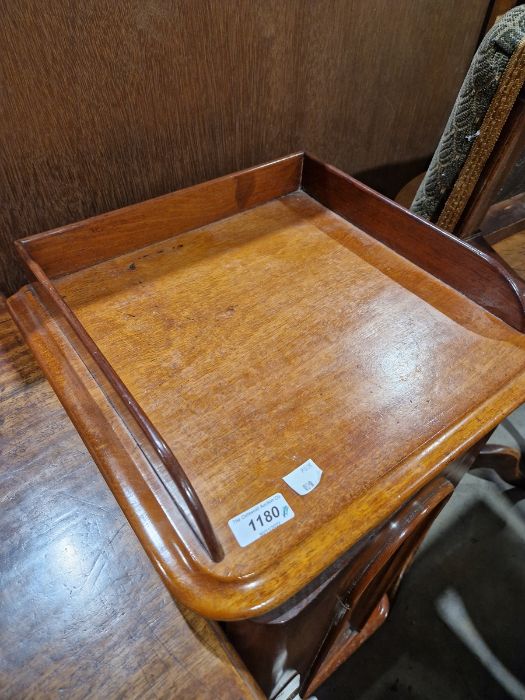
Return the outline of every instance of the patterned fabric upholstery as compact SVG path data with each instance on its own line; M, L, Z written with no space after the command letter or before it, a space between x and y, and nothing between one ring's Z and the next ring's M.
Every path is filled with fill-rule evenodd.
M458 96L428 170L417 192L410 210L424 218L433 222L437 221L467 160L489 107L498 90L498 86L513 55L518 50L523 50L525 46L525 5L521 5L506 13L503 17L499 19L483 40L476 53ZM522 86L525 75L521 79Z

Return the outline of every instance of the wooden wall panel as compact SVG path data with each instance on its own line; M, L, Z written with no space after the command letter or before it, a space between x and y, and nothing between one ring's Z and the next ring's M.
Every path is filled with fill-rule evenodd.
M342 2L318 2L312 10L305 41L309 48L310 63L309 78L305 86L305 106L302 131L303 141L313 153L359 178L392 198L409 179L425 169L428 158L434 150L476 48L488 4L485 0L431 0L405 1L372 0L348 3Z
M476 45L490 0L207 0L52 0L0 0L0 288L10 294L24 281L12 248L13 239L99 213L304 148L309 149L388 193L431 154Z

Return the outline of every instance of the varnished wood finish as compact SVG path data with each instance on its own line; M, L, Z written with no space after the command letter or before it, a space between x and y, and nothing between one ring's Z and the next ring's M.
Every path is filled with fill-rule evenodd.
M419 547L430 527L452 494L453 489L475 462L481 449L485 449L487 435L469 450L449 465L444 473L420 491L415 497L395 514L384 527L372 536L342 576L342 584L338 602L323 641L301 682L300 697L307 697L377 629L387 617L404 575L409 568Z
M386 595L389 608L402 577L413 558L424 536L452 493L453 485L444 478L440 477L426 487L400 513L395 515L381 533L374 539L369 548L365 548L350 574L344 577L344 591L328 627L323 643L301 685L300 696L306 697L315 690L326 676L326 666L333 667L333 656L338 657L339 665L343 662L342 651L346 651L349 655L356 650L350 639L359 637L361 643L367 640L363 632L368 627L372 633L378 622L377 618L386 607L383 601Z
M299 691L300 697L308 697L325 676L327 666L334 667L334 655L340 664L344 661L343 652L353 653L357 647L357 639L361 644L386 616L389 608L388 598L420 541L422 532L426 530L453 489L452 483L441 477L428 485L385 524L345 556L334 571L321 577L316 588L309 587L285 606L264 618L225 624L226 632L269 698L274 698L299 675L301 681ZM347 644L349 637L354 637L354 644ZM385 595L383 606L377 609Z
M511 484L522 487L525 486L525 472L523 469L521 450L501 445L487 445L477 459L475 466L477 468L491 468L496 470L503 480Z
M484 237L485 241L491 245L500 241L508 236L504 234L513 235L516 231L515 227L521 224L521 229L516 230L525 230L525 190L510 197L496 202L490 206L485 215L480 226L480 234Z
M361 631L353 634L349 628L347 634L341 634L334 644L330 656L325 659L305 692L313 692L339 668L368 638L372 636L386 620L390 610L389 597L385 594L369 619Z
M329 207L433 275L462 292L519 330L525 330L525 288L522 282L490 255L460 242L452 235L444 232L395 204L334 168L305 155L302 183L304 190Z
M491 244L494 249L494 244L504 240L509 237L515 236L517 234L521 234L525 229L525 216L524 218L506 226L496 231L494 231L492 235L488 237L488 242L493 244Z
M205 183L55 230L43 233L16 243L29 253L30 258L39 264L50 278L61 276L145 246L203 226L261 204L294 191L299 187L303 160L301 154L286 157L265 165L255 167Z
M78 435L35 362L0 299L0 440L1 444L0 477L2 495L0 557L0 646L0 693L3 698L122 698L152 700L159 698L209 698L254 700L264 698L229 644L208 622L176 603L159 580Z
M495 250L507 263L525 281L525 224L522 230L493 245Z
M495 283L495 302L486 289L481 300L488 308L500 312L501 300L514 299L512 279L467 244L443 234L336 171L307 159L303 168L303 187L323 202L336 208L347 221L301 190L138 250L134 234L143 242L149 234L135 228L127 242L131 251L54 280L57 289L173 451L202 501L224 550L224 560L215 564L209 562L181 513L175 506L156 460L135 446L138 441L126 417L87 358L81 336L69 334L37 295L41 285L20 292L9 301L12 312L164 581L179 600L210 618L229 620L259 615L287 601L475 443L525 398L525 338L469 299L377 241L395 237L407 258L412 258L420 236L422 264L475 298L479 291L475 273ZM227 525L229 519L278 491L284 493L295 514L294 519L242 550ZM281 477L310 457L324 470L321 485L304 499L287 488ZM163 212L161 199L151 221L153 241L160 225L174 214ZM432 267L428 259L442 240L448 253ZM259 171L267 173L293 163L297 173L297 156ZM61 230L38 240L51 240L56 251L62 236ZM466 265L464 279L450 250ZM68 232L63 246L64 259L70 254ZM450 262L456 263L454 278L446 270ZM515 305L512 320L521 328Z
M24 281L12 245L12 240L140 201L307 147L349 172L360 173L376 186L395 186L400 169L407 172L432 152L477 44L489 0L398 0L386 3L382 0L285 0L184 0L162 1L55 0L44 12L41 0L3 0L0 27L0 81L2 96L0 179L0 289L13 294Z
M207 224L295 190L299 185L303 161L302 154L288 157L267 165L257 167L154 200L61 229L41 234L15 243L28 269L37 280L52 305L56 307L97 363L131 416L152 446L177 487L190 516L197 535L210 557L219 562L225 555L199 498L180 463L167 443L119 376L47 277L76 271L84 260L84 266L106 260L118 254Z
M127 418L136 422L138 429L142 431L146 440L153 449L178 490L182 505L202 546L213 561L220 561L224 555L222 547L214 531L207 514L194 488L179 461L163 437L94 341L42 270L39 264L30 258L24 246L20 244L19 251L27 266L38 282L40 291L50 306L56 310L77 337L112 387ZM175 502L179 503L175 497Z
M331 567L283 606L262 617L246 621L225 623L225 630L270 699L280 694L284 697L296 686L301 697L307 697L377 629L387 616L402 579L427 531L453 491L454 487L471 466L485 440L483 440L448 466L445 472L425 487L381 526L362 540Z

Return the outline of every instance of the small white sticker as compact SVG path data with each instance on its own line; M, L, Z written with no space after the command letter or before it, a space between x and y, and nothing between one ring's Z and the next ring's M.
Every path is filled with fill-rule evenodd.
M284 523L294 518L294 513L280 492L229 520L228 524L240 546L245 547Z
M305 495L317 487L320 481L323 471L310 459L282 478L294 491L300 495Z

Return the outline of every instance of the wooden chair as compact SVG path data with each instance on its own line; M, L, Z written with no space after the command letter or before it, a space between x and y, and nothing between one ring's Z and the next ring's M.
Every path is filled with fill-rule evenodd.
M411 211L477 246L525 278L525 4L509 11L498 20L483 40L474 57L428 170L423 176L411 205ZM508 483L525 484L525 473L519 450L499 445L488 445L482 451L474 466L493 467ZM502 201L503 185L514 167L516 172L512 176L520 191ZM405 203L415 185L413 180L398 195L397 202ZM525 296L525 286L520 279L515 280Z
M429 167L418 189L410 208L414 213L463 238L470 239L475 237L498 190L523 146L524 127L525 37L525 5L513 9L500 18L484 38L473 59Z

